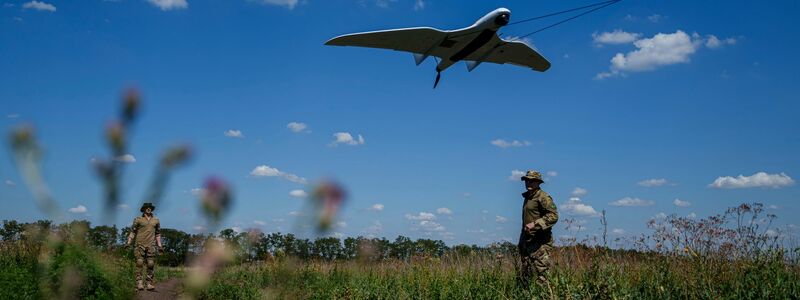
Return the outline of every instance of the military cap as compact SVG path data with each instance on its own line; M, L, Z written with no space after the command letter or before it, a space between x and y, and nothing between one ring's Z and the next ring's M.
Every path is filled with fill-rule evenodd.
M521 180L524 181L533 180L538 181L543 183L544 182L542 178L541 173L536 171L530 170L528 170L525 175L521 177Z
M149 202L145 202L147 203L143 203L142 207L140 209L141 212L144 212L146 208L150 207L153 211L155 210L155 206L151 203Z

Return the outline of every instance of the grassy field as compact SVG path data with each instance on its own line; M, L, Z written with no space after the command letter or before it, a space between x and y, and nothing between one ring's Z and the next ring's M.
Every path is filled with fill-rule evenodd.
M205 299L252 299L275 298L344 299L611 299L790 299L800 297L800 268L787 264L777 256L745 261L725 261L687 257L677 257L629 252L612 252L582 247L558 248L556 255L556 264L550 275L552 285L523 287L516 284L515 257L488 257L478 255L415 259L411 261L357 262L304 262L288 259L262 263L233 266L222 270L199 296Z

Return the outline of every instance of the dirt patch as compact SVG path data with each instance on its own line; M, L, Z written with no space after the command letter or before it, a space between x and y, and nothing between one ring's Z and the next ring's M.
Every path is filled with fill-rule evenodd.
M159 300L164 299L178 299L182 288L182 284L180 279L176 278L172 278L162 282L157 283L155 290L151 291L143 290L141 291L137 291L135 299L155 299Z

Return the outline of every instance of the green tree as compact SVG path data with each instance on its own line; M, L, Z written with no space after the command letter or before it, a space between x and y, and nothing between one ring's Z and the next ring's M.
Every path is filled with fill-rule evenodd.
M88 237L89 245L99 250L111 250L116 243L118 236L118 231L116 225L110 226L102 225L100 226L96 226L90 229L89 228Z

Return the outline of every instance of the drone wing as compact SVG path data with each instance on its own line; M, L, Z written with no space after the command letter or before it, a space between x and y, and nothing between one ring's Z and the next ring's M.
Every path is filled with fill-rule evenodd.
M428 27L418 27L416 28L409 28L377 31L349 34L336 37L326 42L325 45L344 46L354 46L387 49L410 52L418 54L431 54L436 55L432 48L439 48L434 46L442 42L447 37L447 32Z
M503 41L503 43L492 51L489 56L482 60L482 62L488 62L500 64L505 64L507 63L530 68L537 71L543 72L550 68L551 63L535 50L525 43L518 41Z

